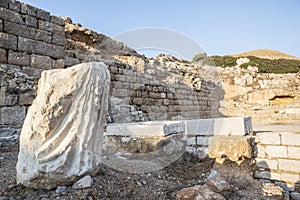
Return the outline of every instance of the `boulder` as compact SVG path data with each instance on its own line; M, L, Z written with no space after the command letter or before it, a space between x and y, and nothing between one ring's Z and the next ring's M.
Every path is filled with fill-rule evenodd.
M228 158L230 160L237 163L237 164L241 164L244 159L247 158L251 158L251 154L252 150L250 144L250 137L248 136L237 136L233 135L229 136L216 136L209 138L208 154L210 158L216 158L216 162L222 165L225 160L224 156Z
M101 159L102 137L103 137L107 108L110 79L110 75L106 65L102 63L84 63L65 69L59 69L44 71L39 81L37 95L32 105L29 109L24 123L20 137L20 149L18 157L17 170L17 182L27 187L38 189L51 189L61 185L68 185L88 174L95 174L98 170Z

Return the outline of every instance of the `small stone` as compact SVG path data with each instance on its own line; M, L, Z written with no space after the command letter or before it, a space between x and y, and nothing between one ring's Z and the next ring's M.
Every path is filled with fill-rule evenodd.
M196 185L196 186L185 188L179 191L178 192L176 196L176 200L189 200L193 199L198 200L212 200L210 199L219 200L225 200L225 198L221 195L213 191L205 185Z
M292 200L300 200L300 193L295 192L291 192L290 195Z
M142 184L138 181L136 182L138 186L142 186Z
M210 187L210 188L216 192L220 192L227 191L231 189L230 184L224 179L220 176L219 172L215 171L212 171L208 177L206 181L206 185Z
M67 187L65 186L58 186L55 192L58 194L62 193L62 192L66 191Z
M85 176L73 184L72 187L74 189L82 189L91 187L93 183L93 180L90 175L86 175L88 176Z

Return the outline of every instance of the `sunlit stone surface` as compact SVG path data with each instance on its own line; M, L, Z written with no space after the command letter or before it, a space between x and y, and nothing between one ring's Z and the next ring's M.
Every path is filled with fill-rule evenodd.
M39 82L37 96L32 105L29 109L23 126L20 138L20 149L17 166L17 182L27 187L45 189L50 189L58 186L72 183L85 175L95 173L101 160L101 146L104 129L110 81L109 71L104 63L84 63L65 69L59 69L44 71Z

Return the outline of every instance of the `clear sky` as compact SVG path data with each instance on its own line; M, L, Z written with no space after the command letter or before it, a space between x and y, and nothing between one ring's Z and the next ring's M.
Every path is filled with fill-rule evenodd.
M21 0L21 1L49 11L52 15L67 16L71 17L73 22L77 22L90 29L111 36L134 29L146 27L154 27L172 30L179 32L191 38L196 42L210 55L221 55L239 53L247 51L265 48L277 50L300 58L300 0L148 0L105 0Z

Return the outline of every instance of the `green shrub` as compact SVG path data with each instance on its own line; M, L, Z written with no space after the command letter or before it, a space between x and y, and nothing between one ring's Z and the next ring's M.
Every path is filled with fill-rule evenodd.
M231 56L227 56L227 55L225 56L213 56L207 57L203 60L203 64L207 65L223 67L232 67L236 65L236 62L237 58Z
M274 73L278 74L291 73L296 73L300 71L300 62L299 60L285 59L276 59L272 60L263 58L260 58L252 56L248 56L247 59L248 57L250 61L247 63L242 64L240 67L242 68L246 68L249 66L257 66L260 73Z
M205 52L201 52L203 53L196 54L193 59L192 62L197 62L201 61L206 58L207 54Z
M239 66L242 68L246 68L249 66L254 66L258 67L258 71L261 73L274 73L279 74L292 73L296 73L300 71L300 60L284 59L276 59L272 60L270 59L260 58L253 56L247 56L248 60L250 61ZM227 56L212 56L206 57L202 60L202 64L206 65L222 67L232 67L237 65L236 60L237 62L237 58L225 55Z

